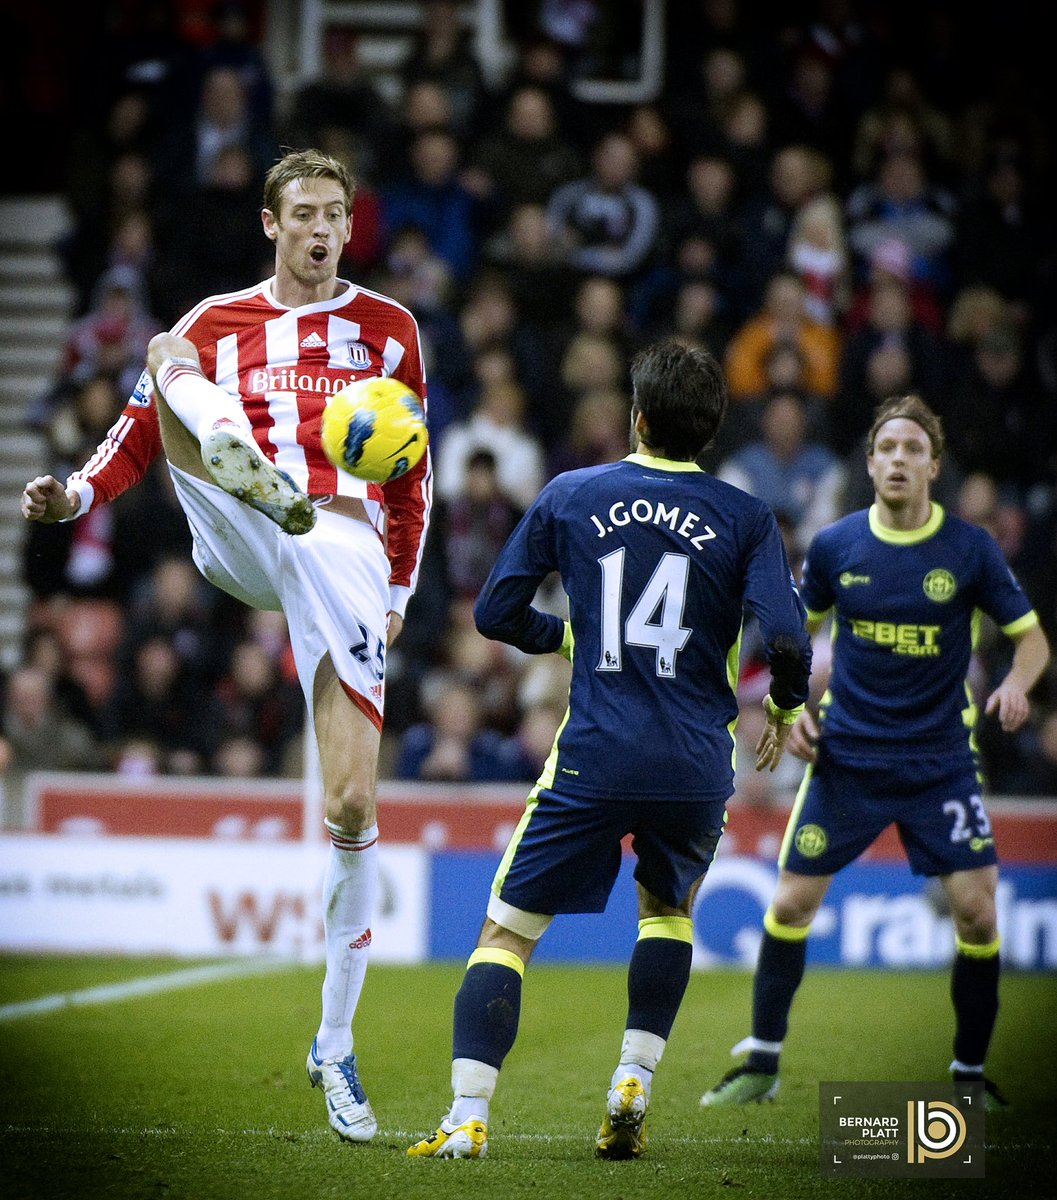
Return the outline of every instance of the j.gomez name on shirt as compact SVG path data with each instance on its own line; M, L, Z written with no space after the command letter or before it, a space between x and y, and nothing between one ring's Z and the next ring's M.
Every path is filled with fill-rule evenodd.
M705 542L713 539L718 535L705 523L702 527L699 515L691 511L684 512L680 506L668 507L662 502L655 503L642 497L628 503L622 500L614 502L610 507L604 519L591 513L590 520L598 530L597 538L604 538L610 533L633 522L648 525L664 525L673 532L687 539L696 549L702 549Z

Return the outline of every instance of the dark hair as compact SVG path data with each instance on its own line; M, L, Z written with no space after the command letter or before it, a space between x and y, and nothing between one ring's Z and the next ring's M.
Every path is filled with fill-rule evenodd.
M722 367L709 351L690 348L673 339L650 346L639 352L632 361L633 415L642 412L647 425L641 441L652 451L674 460L688 461L697 457L714 438L726 414L728 394Z
M877 434L882 425L891 420L901 418L910 420L919 425L929 438L932 456L937 459L941 457L944 449L944 435L941 418L916 394L908 395L890 398L882 403L875 411L875 416L867 437L867 452L872 455Z

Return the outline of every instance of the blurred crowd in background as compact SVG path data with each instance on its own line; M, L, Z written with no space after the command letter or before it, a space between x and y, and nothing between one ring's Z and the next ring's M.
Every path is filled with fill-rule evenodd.
M915 390L944 416L949 449L934 495L950 510L994 532L1052 638L1057 637L1057 327L1054 322L1054 166L1044 78L1034 71L1032 4L967 17L961 4L872 4L841 0L760 8L737 0L667 3L663 89L646 102L614 106L577 100L575 81L629 70L639 5L550 0L504 6L516 52L499 85L478 60L458 3L427 0L393 95L364 67L355 30L325 29L320 75L281 93L267 66L263 4L112 4L88 58L93 84L54 128L56 150L25 182L66 195L73 225L57 249L78 301L59 370L40 395L26 397L26 423L47 433L49 471L62 479L88 457L120 411L143 365L146 342L206 295L243 288L273 273L272 248L260 231L261 177L285 147L318 146L348 163L359 183L342 275L407 304L420 322L428 375L436 506L420 583L389 665L382 777L450 781L535 780L565 709L568 665L555 656L532 660L473 631L471 605L503 541L542 485L558 471L622 458L628 448L630 358L641 345L667 335L710 350L726 365L732 404L726 427L701 464L773 506L795 570L819 527L871 501L862 439L882 398ZM251 612L204 582L191 563L186 525L161 461L138 489L68 525L28 528L24 567L34 597L22 664L3 680L3 754L14 767L107 769L129 774L299 775L303 768L303 708L281 614ZM984 721L980 745L993 792L1057 796L1057 674L1038 687L1032 721L1013 738ZM767 679L750 622L743 640L741 762L750 767ZM1009 666L1010 644L985 623L969 685L981 698ZM739 795L765 804L786 795L800 773L794 760L765 780L739 768ZM827 630L816 641L816 669L828 660ZM564 596L544 590L539 603L560 612Z

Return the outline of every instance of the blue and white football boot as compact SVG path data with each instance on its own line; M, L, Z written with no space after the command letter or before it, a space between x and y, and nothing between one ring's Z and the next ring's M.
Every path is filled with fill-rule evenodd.
M330 1126L346 1141L361 1143L368 1142L377 1133L377 1121L359 1079L355 1054L351 1053L342 1059L319 1059L315 1039L307 1059L307 1071L312 1087L322 1087L325 1096Z

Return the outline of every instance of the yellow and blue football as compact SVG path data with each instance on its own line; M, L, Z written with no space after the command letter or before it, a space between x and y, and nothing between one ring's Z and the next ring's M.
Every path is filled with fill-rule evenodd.
M423 403L410 387L392 377L369 377L349 383L330 398L322 415L321 438L324 454L335 467L370 482L385 483L401 476L416 466L429 444Z

